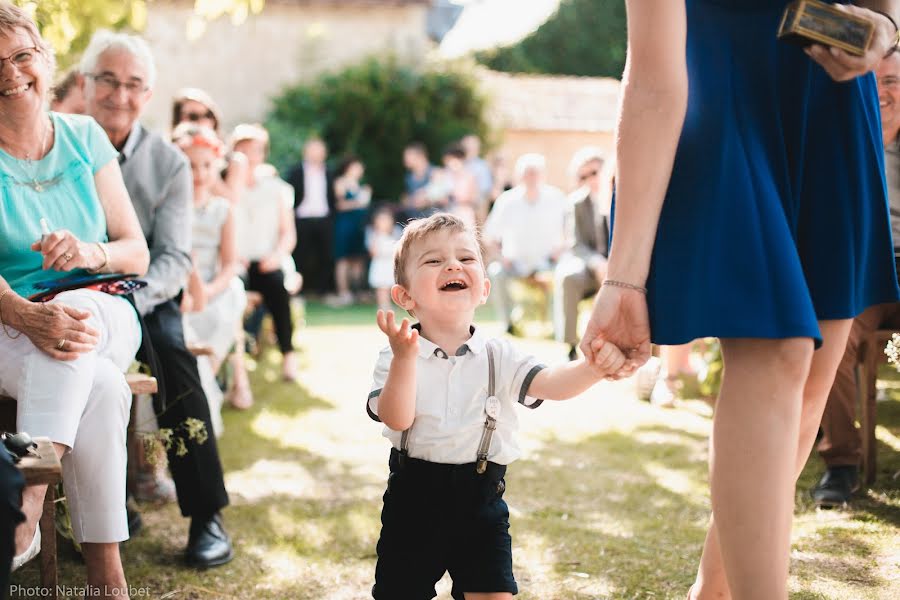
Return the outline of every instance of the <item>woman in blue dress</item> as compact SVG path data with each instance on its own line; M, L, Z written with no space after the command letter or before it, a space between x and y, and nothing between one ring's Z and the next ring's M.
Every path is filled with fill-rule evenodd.
M612 341L628 352L633 361L619 375L626 376L649 356L650 343L679 344L704 336L720 337L726 369L714 420L710 454L712 516L697 576L689 598L786 599L795 480L809 453L853 317L870 305L898 300L888 216L876 87L871 70L896 44L900 1L873 0L840 9L872 21L876 33L862 58L816 45L805 49L775 40L785 0L695 0L655 2L627 0L629 41L618 135L617 203L608 272L581 347L588 357L597 337Z

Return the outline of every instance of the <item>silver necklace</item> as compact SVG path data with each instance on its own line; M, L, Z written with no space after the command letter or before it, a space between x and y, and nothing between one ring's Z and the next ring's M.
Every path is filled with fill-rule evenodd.
M31 152L24 152L24 159L17 162L23 172L26 174L27 180L23 181L16 179L16 183L27 186L39 193L58 182L60 175L46 180L40 180L37 176L37 164L44 155L48 140L48 135L53 129L52 120L48 118L49 123L45 125L40 145L33 160Z

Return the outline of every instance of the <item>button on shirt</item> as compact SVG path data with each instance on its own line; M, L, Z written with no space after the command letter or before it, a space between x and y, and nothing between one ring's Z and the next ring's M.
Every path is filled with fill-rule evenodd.
M506 339L488 339L474 327L471 338L452 356L430 341L420 336L416 372L416 413L409 437L409 455L415 458L446 464L463 464L475 462L486 418L485 403L488 396L489 365L485 344L491 344L494 353L495 371L495 394L502 403L491 445L489 460L505 466L520 457L521 451L513 436L518 427L517 403L535 409L542 401L528 395L528 388L539 371L544 368L535 358L519 352ZM385 383L392 358L390 346L380 352L374 372L372 388L367 406L370 417L377 420L379 395ZM402 433L385 427L383 434L399 451Z
M552 254L563 248L565 235L565 217L567 206L566 198L560 190L551 186L543 185L536 201L525 198L525 186L518 186L500 195L487 219L484 228L485 237L500 242L503 257L509 260L524 273L547 269Z

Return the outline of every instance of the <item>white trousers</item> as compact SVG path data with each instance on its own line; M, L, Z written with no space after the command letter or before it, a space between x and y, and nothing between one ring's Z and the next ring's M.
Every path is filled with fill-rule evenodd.
M75 290L59 294L51 303L68 305L92 313L87 323L100 332L100 341L95 350L72 361L59 361L40 350L23 334L15 340L0 334L0 393L17 398L17 428L34 436L46 437L69 448L62 458L63 481L71 515L75 540L79 542L100 543L118 542L128 538L127 520L125 506L127 458L126 440L132 394L123 376L140 345L141 331L134 309L126 300L93 290Z

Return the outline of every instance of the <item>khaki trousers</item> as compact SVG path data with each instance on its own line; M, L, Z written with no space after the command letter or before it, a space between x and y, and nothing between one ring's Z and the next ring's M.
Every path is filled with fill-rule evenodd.
M825 408L821 425L823 432L823 436L818 445L818 450L827 466L859 465L861 458L861 435L855 424L857 398L855 372L860 342L865 336L878 329L896 327L900 330L900 303L871 306L854 320L848 339L847 347L839 367Z

